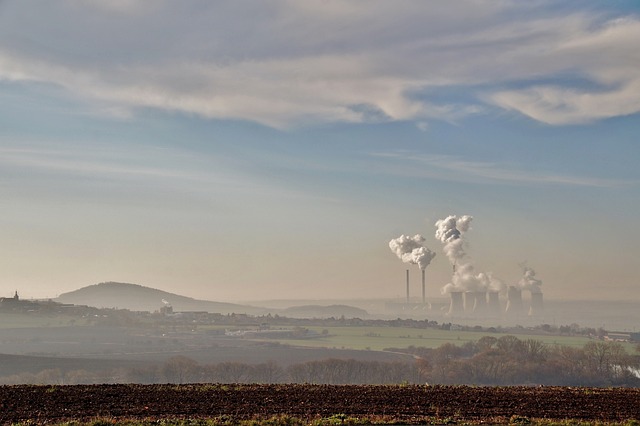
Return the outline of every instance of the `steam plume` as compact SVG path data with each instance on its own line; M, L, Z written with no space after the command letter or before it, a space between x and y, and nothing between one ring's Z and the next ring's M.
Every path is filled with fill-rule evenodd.
M435 256L435 253L423 245L426 239L419 234L417 234L411 237L404 235L390 241L389 244L390 249L405 263L414 264L418 265L421 270L424 270L431 262Z
M464 234L469 230L473 217L468 215L459 216L451 215L443 219L439 220L435 223L436 229L435 237L444 244L443 250L451 263L454 267L452 281L443 287L442 293L449 293L453 291L504 291L505 286L503 282L496 278L490 273L476 272L474 264L468 256L466 252L466 243L464 239Z
M469 230L472 217L467 215L459 217L451 215L446 218L437 221L435 225L437 229L435 235L436 239L445 244L444 249L445 254L453 265L457 265L458 261L463 259L466 255L464 247L464 241L461 236Z
M521 289L529 291L532 293L542 293L541 289L542 281L536 278L536 272L531 268L521 264L523 271L523 276L518 284Z

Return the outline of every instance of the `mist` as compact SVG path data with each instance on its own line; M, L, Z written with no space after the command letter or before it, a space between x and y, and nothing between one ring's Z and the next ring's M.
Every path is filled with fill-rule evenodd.
M0 260L0 383L180 382L180 372L194 373L189 380L240 382L330 381L330 375L302 373L339 370L366 371L349 383L368 377L379 382L446 383L448 375L435 376L419 357L436 366L438 350L467 351L458 365L514 342L539 338L554 366L563 365L561 347L585 357L598 345L636 363L640 271L635 266L640 230L635 224L640 213L640 98L639 15L624 3L528 4L524 2L368 2L366 6L340 0L317 2L146 2L141 0L31 3L0 0ZM570 385L636 385L610 370L600 376L581 371ZM542 373L534 379L518 375L519 384L558 384ZM455 376L471 384L488 384L488 378ZM513 365L514 353L501 353L501 365ZM558 371L538 362L539 371Z

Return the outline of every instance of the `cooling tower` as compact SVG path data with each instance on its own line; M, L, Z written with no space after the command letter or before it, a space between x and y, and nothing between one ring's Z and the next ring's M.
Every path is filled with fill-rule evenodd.
M543 294L540 292L532 292L531 295L531 303L529 312L529 316L536 316L541 314L543 310Z
M475 293L470 291L467 291L463 293L464 305L464 312L469 313L473 312L475 304Z
M521 313L523 308L522 303L522 294L520 289L513 286L509 286L507 294L508 302L507 300L506 313L516 315Z
M450 308L447 315L452 316L461 316L464 314L464 310L463 293L461 292L451 292L450 295L451 301Z
M499 317L501 312L500 307L499 292L493 291L488 293L488 300L487 311L489 315Z
M487 296L486 292L482 291L473 292L475 301L473 308L474 314L479 315L485 315L487 310Z

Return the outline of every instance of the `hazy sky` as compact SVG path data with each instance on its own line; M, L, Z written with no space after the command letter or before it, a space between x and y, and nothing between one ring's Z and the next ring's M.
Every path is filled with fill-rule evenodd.
M434 236L436 221L451 214L474 216L466 247L477 268L512 284L521 279L523 260L536 271L546 298L639 299L640 188L640 8L636 1L292 1L0 0L0 296L48 297L103 281L131 282L199 298L228 301L279 298L403 297L405 265L388 248L390 238L421 233L436 256L427 270L429 296L436 296L451 277L451 266ZM419 270L412 265L413 293L419 296Z

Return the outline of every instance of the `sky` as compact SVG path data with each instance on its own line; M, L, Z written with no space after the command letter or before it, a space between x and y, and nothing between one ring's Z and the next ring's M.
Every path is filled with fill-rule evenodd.
M437 254L426 269L428 297L438 297L452 278L452 266L435 234L437 221L452 215L474 217L463 236L467 261L510 286L520 281L524 265L534 270L546 298L640 300L640 225L640 143L640 7L636 1L557 1L267 0L262 1L0 0L0 296L49 297L107 280L134 283L208 300L404 298L406 268L411 270L413 295L420 295L418 266L403 263L389 248L389 241L403 235L422 234L425 246Z

